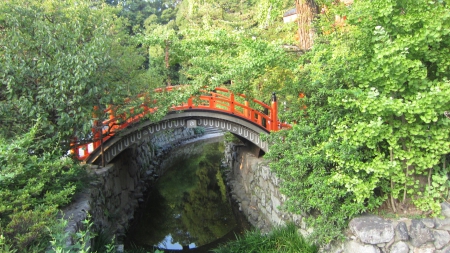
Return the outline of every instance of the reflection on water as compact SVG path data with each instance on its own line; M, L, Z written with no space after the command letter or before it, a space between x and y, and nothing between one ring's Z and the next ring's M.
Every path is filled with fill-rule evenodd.
M133 232L131 236L134 244L144 246L155 246L159 248L177 250L193 248L208 244L224 236L234 229L237 224L226 193L226 189L222 175L219 169L224 147L222 142L196 145L195 149L201 149L200 152L194 152L187 157L174 158L172 165L158 181L157 185L149 194L147 204L139 219L139 224L134 225Z

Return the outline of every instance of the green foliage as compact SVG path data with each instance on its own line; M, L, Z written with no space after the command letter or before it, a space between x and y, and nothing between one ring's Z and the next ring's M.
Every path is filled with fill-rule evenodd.
M52 137L61 137L64 144L73 136L83 137L90 132L93 105L103 109L105 104L121 101L127 93L136 94L136 77L139 73L138 69L144 59L136 53L135 45L131 45L130 39L124 37L123 20L115 16L117 10L99 2L85 1L57 1L53 0L39 1L10 0L0 2L0 36L2 43L0 51L0 115L2 122L0 134L8 138L16 134L26 133L35 123L38 117L41 121L41 131L37 136L42 141L34 143L36 153L41 142L52 142L59 141ZM54 134L59 132L60 136Z
M450 107L449 67L450 31L442 27L450 27L449 6L438 1L381 1L356 1L350 8L343 5L330 5L328 12L323 14L316 26L324 34L316 39L313 49L303 56L303 62L298 69L299 84L291 87L284 87L283 94L294 94L305 93L305 98L291 99L291 103L281 117L297 123L292 130L270 135L274 143L267 157L272 160L271 167L282 179L282 192L288 196L287 209L312 214L309 224L315 226L314 237L320 242L329 242L337 235L329 232L346 226L346 221L360 213L374 210L387 200L393 209L400 204L407 204L409 200L425 212L439 215L439 203L445 199L448 189L445 157L448 153L449 139L449 122L442 113ZM343 25L337 25L333 17L338 14L347 18Z
M14 249L12 249L12 248L8 243L6 239L3 235L4 234L0 234L0 248L1 252L6 253L14 253L18 251Z
M305 253L311 253L318 252L318 248L314 245L306 241L302 236L298 234L297 229L292 223L284 227L280 227L276 228L268 234L264 235L259 231L249 231L244 234L244 236L237 236L237 239L219 247L212 251L216 253L254 253L265 252L269 253L282 252L296 253L300 252Z
M28 252L39 251L47 246L48 233L46 229L54 221L57 208L70 202L73 195L81 186L79 179L85 178L85 172L68 157L60 157L58 147L52 147L57 151L40 154L35 154L27 147L35 140L35 135L38 131L38 126L34 126L29 133L14 140L8 140L0 139L0 232L6 239L9 245L20 252Z
M446 6L437 2L432 4L427 1L381 2L361 3L353 5L354 12L349 13L350 33L346 36L347 44L340 39L342 51L353 51L350 57L343 55L334 56L346 61L351 68L343 75L342 80L348 88L340 92L330 100L333 106L341 107L351 111L336 126L336 135L328 141L330 146L336 143L347 143L328 150L326 155L336 163L338 169L333 177L334 181L343 185L356 195L356 201L361 203L373 195L373 190L387 180L393 184L388 191L396 199L403 199L407 196L434 203L432 208L423 211L432 210L435 215L439 215L439 201L442 201L442 193L434 196L417 196L427 183L421 182L416 188L412 185L423 176L427 175L433 166L442 166L441 158L448 153L449 135L448 119L443 116L443 112L449 107L450 84L448 80L450 64L449 58L444 56L450 49L450 31L441 31L442 25L450 25L450 15ZM355 48L355 41L360 44Z
M161 26L156 15L149 17L145 22L146 30L141 40L142 44L149 48L149 74L153 80L161 85L166 85L170 79L172 85L181 84L190 84L191 88L185 93L198 94L199 89L205 86L212 87L231 84L231 88L235 91L258 97L262 94L266 96L264 100L269 99L266 93L271 92L294 81L292 73L289 69L293 66L286 59L291 57L280 47L282 41L271 42L262 39L269 30L258 28L258 19L254 17L263 7L258 5L254 2L230 1L204 1L191 0L183 1L177 5L177 17L176 22L171 22ZM280 29L274 29L269 31L279 31L269 36L277 39L284 38L288 33L293 38L292 29L285 31L280 14L273 15ZM278 13L282 12L281 6L287 6L287 1L275 1L278 3L270 3L270 10Z
M104 248L100 251L92 250L91 243L98 235L93 232L92 228L93 224L90 220L90 217L86 217L88 218L82 221L82 229L74 234L65 231L68 223L66 219L60 219L50 228L51 240L50 239L51 247L45 253L94 253L112 253L117 251L114 244L114 238L112 238L108 244L104 245ZM74 243L67 246L67 241L71 241Z
M237 143L241 141L233 134L229 132L225 132L224 134L224 138L226 142L228 142Z
M203 127L198 127L194 128L194 133L197 135L203 135L205 132L205 128Z

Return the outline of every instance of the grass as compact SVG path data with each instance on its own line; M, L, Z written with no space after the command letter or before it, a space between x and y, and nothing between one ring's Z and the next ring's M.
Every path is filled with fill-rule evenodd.
M232 241L213 250L214 253L272 253L314 253L318 252L318 247L306 241L302 236L298 234L297 229L292 223L286 226L276 228L266 235L261 234L259 231L249 231L243 236L239 237L239 235L235 241Z

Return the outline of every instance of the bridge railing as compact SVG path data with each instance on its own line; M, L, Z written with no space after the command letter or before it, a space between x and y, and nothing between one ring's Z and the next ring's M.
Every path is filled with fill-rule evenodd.
M201 95L190 97L187 102L170 107L171 111L209 110L237 116L251 122L268 131L276 131L288 125L278 121L277 111L278 109L275 93L273 93L270 105L256 99L249 99L246 95L240 94L236 95L227 89L218 87L211 91L203 90ZM102 144L121 130L126 128L131 125L138 122L147 115L155 112L159 108L155 107L151 107L152 102L149 102L140 104L139 108L131 108L129 112L116 115L116 107L110 106L103 112L109 115L109 119L103 121L95 120L92 128L93 142L79 144L75 138L72 142L73 147L72 151L79 160L85 160L95 149L102 148ZM180 87L168 87L154 90L155 92L172 91ZM259 105L259 109L252 108L251 104ZM147 97L143 101L151 101ZM98 112L98 107L93 109ZM135 113L139 109L140 113ZM94 113L94 118L97 118Z

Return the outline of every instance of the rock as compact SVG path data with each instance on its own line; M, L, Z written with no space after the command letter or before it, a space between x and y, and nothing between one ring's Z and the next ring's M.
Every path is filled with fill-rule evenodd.
M435 240L434 243L434 247L435 245L436 249L441 249L445 246L450 242L450 234L446 231L440 230L436 230L432 232Z
M394 229L392 225L391 221L386 220L376 216L367 216L363 217L355 218L351 220L349 226L352 232L358 237L359 237L362 242L372 244L386 243L392 240L394 236Z
M445 230L449 231L450 229L450 218L445 218L447 219L435 219L435 228L441 230Z
M400 221L396 227L395 232L395 233L398 239L404 241L405 241L409 240L409 236L407 227L405 223L406 222L401 221L401 223Z
M435 253L450 253L450 245L440 250L436 250Z
M435 253L435 248L433 246L427 245L428 246L424 246L419 248L415 248L413 252L414 253Z
M409 247L406 243L402 241L398 241L392 245L390 249L390 253L409 253Z
M434 220L429 218L426 218L421 220L426 227L430 228L434 228L435 224Z
M345 246L344 253L381 253L380 249L373 245L368 245L362 244L356 241L351 240L353 241L348 241Z
M413 220L411 221L410 232L411 242L413 246L418 247L419 247L426 243L434 240L433 234L432 233L429 228L424 225L422 221L418 220Z
M450 203L446 202L442 202L444 203L441 203L441 215L442 215L447 218L450 218Z

